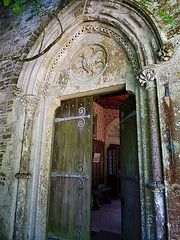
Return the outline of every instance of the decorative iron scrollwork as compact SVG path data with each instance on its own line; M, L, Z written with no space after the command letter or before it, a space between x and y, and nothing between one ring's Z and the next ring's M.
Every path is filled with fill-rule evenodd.
M89 179L88 178L90 177L87 175L84 176L83 173L84 175L84 167L82 165L78 165L77 170L79 174L78 177L79 179L77 183L78 188L82 189L84 186L84 179L83 178Z
M87 175L83 175L84 173L84 167L82 165L78 165L77 170L79 174L77 175L65 174L61 174L54 172L51 173L51 177L65 177L74 178L78 178L77 187L81 189L84 187L84 178L88 179L90 177Z
M82 234L79 230L75 230L74 234L75 238L79 238L77 239L80 240L82 239Z
M65 121L74 120L79 120L78 123L78 127L82 128L83 126L84 128L85 122L85 118L90 118L90 115L85 116L87 115L85 115L86 111L84 107L80 107L78 111L79 115L79 116L72 117L62 118L56 118L55 121L56 123Z
M86 111L84 107L80 107L78 111L80 116L79 115L80 119L78 123L78 127L84 127L85 123L85 119L83 118L90 118L90 115L86 116L85 115Z

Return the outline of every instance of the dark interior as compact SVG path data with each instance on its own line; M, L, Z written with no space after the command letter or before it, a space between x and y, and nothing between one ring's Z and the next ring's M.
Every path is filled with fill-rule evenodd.
M104 121L103 117L98 115L101 115L101 111L105 114L111 114L111 110L116 110L116 117L119 118L119 107L124 100L129 96L126 90L121 92L108 94L94 97L94 105L93 110L94 114L93 121L93 150L92 173L92 200L91 223L91 240L102 239L104 240L109 239L113 240L120 239L121 229L121 212L120 189L120 167L119 146L119 142L115 140L118 138L119 130L119 124L112 125L112 130L109 135L107 133L106 139L99 139L99 130L98 128L102 123L98 121ZM114 131L116 133L116 137L114 142L110 142ZM97 112L97 108L99 109L100 113ZM110 122L106 127L109 127ZM105 133L107 129L104 128Z

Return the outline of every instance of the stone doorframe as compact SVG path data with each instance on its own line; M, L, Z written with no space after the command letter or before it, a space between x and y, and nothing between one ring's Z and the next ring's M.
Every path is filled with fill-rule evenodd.
M110 6L106 1L88 1L84 16L77 22L82 11L82 1L74 1L59 14L63 28L71 26L64 34L61 40L45 55L31 63L25 63L19 79L18 86L21 90L15 101L15 108L20 116L17 129L23 129L22 134L23 143L21 153L16 153L17 161L20 166L20 170L15 176L18 180L17 191L15 220L14 225L14 239L20 239L24 235L28 239L45 239L46 231L48 193L50 174L51 151L53 135L54 113L56 108L61 105L61 100L124 89L135 93L136 99L138 138L138 149L140 184L142 239L166 239L166 231L165 200L159 130L157 88L156 83L156 73L157 53L162 45L157 29L149 16L135 5L126 1L122 3L112 2ZM46 29L45 47L61 32L56 19L53 19ZM114 67L111 54L116 51L122 54L121 64ZM41 35L28 55L31 56L35 54L41 43ZM94 67L93 63L99 61L99 65ZM117 60L119 56L113 55ZM92 73L88 70L93 68ZM77 64L76 59L80 59ZM86 51L87 56L83 55Z

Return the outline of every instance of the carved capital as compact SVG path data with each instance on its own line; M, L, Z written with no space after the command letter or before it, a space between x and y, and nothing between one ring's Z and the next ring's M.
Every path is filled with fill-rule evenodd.
M168 43L169 44L165 44L163 45L158 53L158 57L160 61L166 61L171 60L169 59L173 56L174 50L172 44Z
M27 109L25 110L31 110L35 109L38 105L40 101L40 98L36 96L32 95L25 95L21 97L21 101L22 105Z
M146 69L141 72L140 73L138 77L137 77L139 81L141 86L145 86L149 83L147 82L151 82L155 80L155 76L154 69Z

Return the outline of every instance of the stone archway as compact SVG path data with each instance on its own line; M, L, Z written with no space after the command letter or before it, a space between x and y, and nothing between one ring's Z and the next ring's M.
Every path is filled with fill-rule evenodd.
M138 140L141 203L142 227L142 239L155 237L159 239L165 236L165 218L163 188L163 179L161 169L161 160L158 130L159 132L157 108L155 77L153 66L157 60L157 53L161 44L158 32L150 18L136 6L126 2L120 3L114 2L110 5L103 1L89 1L83 18L65 32L61 40L44 56L30 63L25 64L19 80L18 87L22 89L22 95L17 98L16 104L22 103L26 110L20 109L20 115L23 111L23 117L19 123L19 129L25 124L23 135L22 156L20 162L20 166L27 162L25 171L16 174L18 181L16 214L14 235L19 240L24 231L28 233L30 239L45 239L46 229L46 220L50 162L54 111L60 104L61 100L76 97L85 96L107 91L124 89L129 90L135 93L137 106ZM73 1L59 16L62 20L63 27L71 26L73 22L79 18L83 1ZM59 27L55 19L47 27L46 32L48 36L45 40L46 47L59 32ZM37 50L40 43L40 38L32 49L29 55L33 55ZM28 213L27 224L23 225L25 208ZM147 126L150 119L150 131ZM154 228L155 217L157 224ZM138 74L140 83L136 79ZM148 87L146 91L143 86Z

